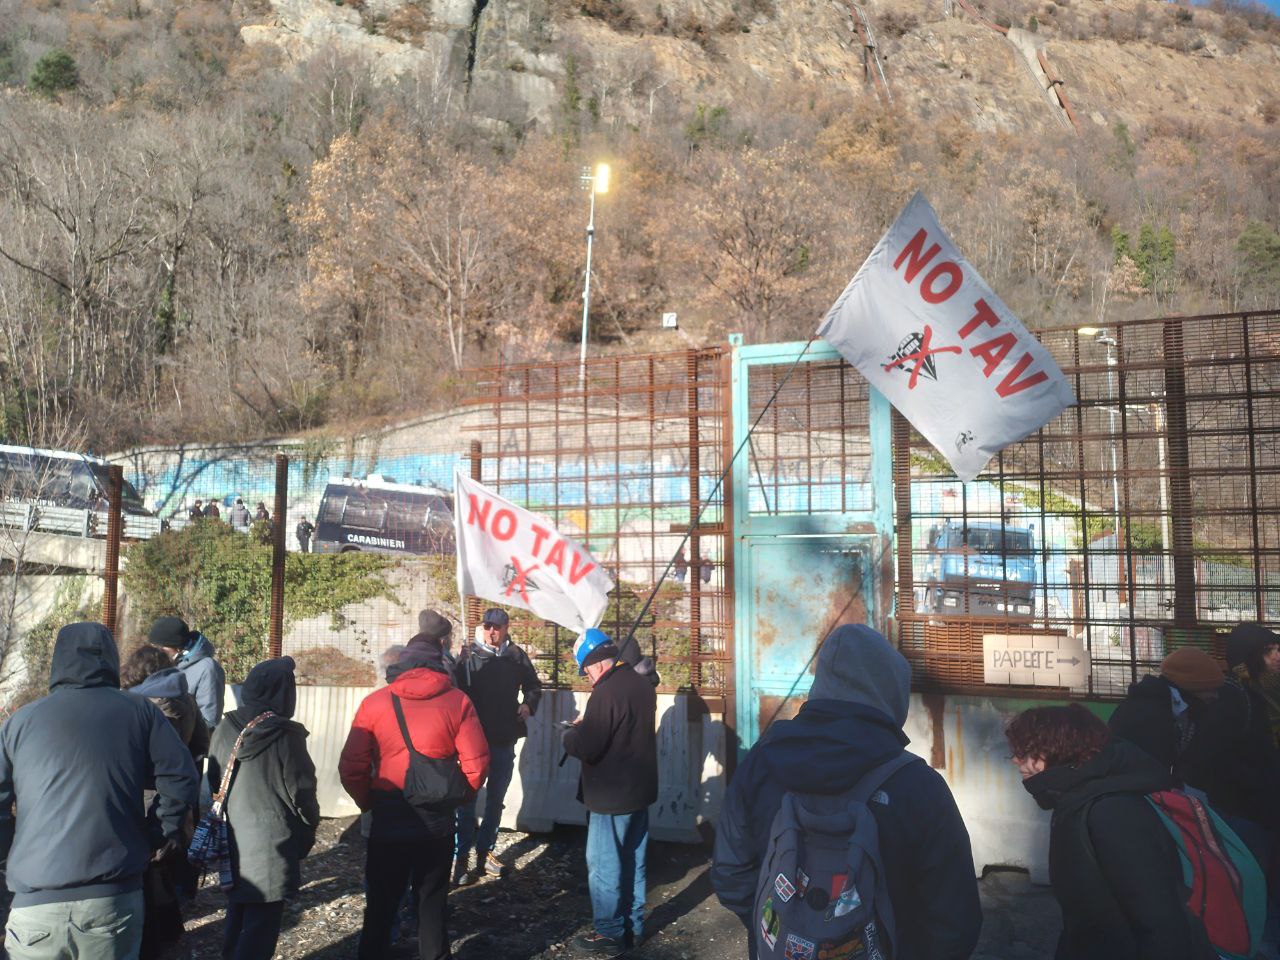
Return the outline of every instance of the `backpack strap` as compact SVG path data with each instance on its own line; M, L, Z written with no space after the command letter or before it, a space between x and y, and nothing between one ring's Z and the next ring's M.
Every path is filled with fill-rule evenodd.
M402 736L408 751L411 757L416 757L421 755L413 745L407 725L401 702L399 697L393 693L391 699L392 699L393 707Z
M238 752L246 735L263 721L275 715L272 711L266 711L251 720L240 732L235 741L223 772L218 793L212 798L212 802L220 809L225 800L230 788L232 775L237 761Z
M889 778L902 769L915 762L923 762L922 758L904 749L899 754L875 767L863 775L848 794L849 798L865 804L872 796Z

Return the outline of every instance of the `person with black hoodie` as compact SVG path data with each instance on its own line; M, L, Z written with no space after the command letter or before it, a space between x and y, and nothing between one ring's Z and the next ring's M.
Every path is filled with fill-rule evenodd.
M198 799L198 775L190 754L160 710L146 699L120 691L118 651L109 630L97 623L76 623L61 628L54 643L47 697L21 707L0 729L0 858L7 860L6 879L14 898L7 923L6 948L9 958L83 958L89 960L137 956L143 927L142 876L152 856L143 800L144 791L153 783L157 794L156 813L165 841L161 856L180 849Z
M900 755L909 741L902 730L909 707L910 665L880 634L863 624L836 627L821 646L808 699L794 719L774 721L740 763L731 781L718 824L710 881L721 903L747 926L750 957L756 957L757 919L753 915L758 876L770 837L771 826L788 790L825 795L848 794L868 772ZM914 960L961 960L970 956L979 938L982 916L969 836L944 778L922 761L909 763L888 777L868 807L875 820L898 941L893 956Z
M490 763L483 817L477 830L476 801L465 804L458 811L457 846L453 879L455 884L464 885L476 878L470 869L470 857L473 844L476 855L476 870L500 878L505 867L493 852L501 819L504 797L513 777L516 741L527 735L526 722L535 714L541 695L541 681L524 649L509 639L509 615L501 608L491 608L484 613L481 625L485 641L469 643L454 666L454 677L458 688L471 697L489 745Z
M319 820L316 773L306 746L307 729L291 719L296 707L295 661L288 656L260 662L251 669L240 691L241 707L227 713L213 733L207 780L216 794L236 740L244 731L225 804L234 884L229 891L222 957L226 960L271 960L282 923L284 901L296 893L300 885L300 862L312 849Z
M1078 703L1063 707L1042 707L1023 712L1010 723L1005 734L1025 787L1040 807L1052 811L1049 846L1050 883L1061 910L1063 927L1054 960L1214 960L1217 956L1201 923L1188 911L1179 858L1173 839L1144 795L1174 787L1175 779L1163 763L1129 742L1112 739L1108 727Z

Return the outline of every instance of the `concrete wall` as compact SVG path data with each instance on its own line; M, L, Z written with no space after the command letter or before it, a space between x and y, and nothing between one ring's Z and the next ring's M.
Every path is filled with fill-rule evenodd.
M701 823L715 821L724 790L724 725L717 719L704 716L689 721L687 698L683 695L658 695L659 799L651 811L651 831L657 839L697 842ZM547 690L538 713L529 724L529 736L517 745L517 774L506 796L503 826L535 832L550 830L555 823L585 824L585 810L576 798L580 764L571 758L560 766L560 731L554 722L581 714L588 694ZM321 812L331 818L359 813L339 783L337 762L357 707L374 688L300 686L296 718L312 733L307 744L317 770ZM235 701L235 689L227 689L228 710Z

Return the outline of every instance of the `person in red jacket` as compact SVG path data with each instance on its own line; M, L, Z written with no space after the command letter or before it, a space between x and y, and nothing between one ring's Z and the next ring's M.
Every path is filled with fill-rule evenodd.
M420 619L422 631L410 641L400 661L387 669L388 685L365 698L358 709L338 764L342 785L361 809L372 813L366 865L367 900L358 953L359 960L377 960L387 954L393 918L407 884L418 891L420 960L446 960L451 956L446 923L446 900L454 837L453 813L423 814L410 805L403 793L410 755L397 718L393 698L398 698L415 751L437 759L456 755L462 771L473 790L479 790L488 772L489 752L479 718L469 698L453 686L443 656L443 643L452 628L446 619L433 613Z

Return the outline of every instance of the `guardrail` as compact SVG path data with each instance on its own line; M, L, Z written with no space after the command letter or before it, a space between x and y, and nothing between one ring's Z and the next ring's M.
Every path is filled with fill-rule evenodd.
M21 530L87 538L107 538L108 512L9 501L0 503L0 527L7 527ZM164 524L159 517L126 514L122 517L124 538L135 540L149 539L162 531Z

